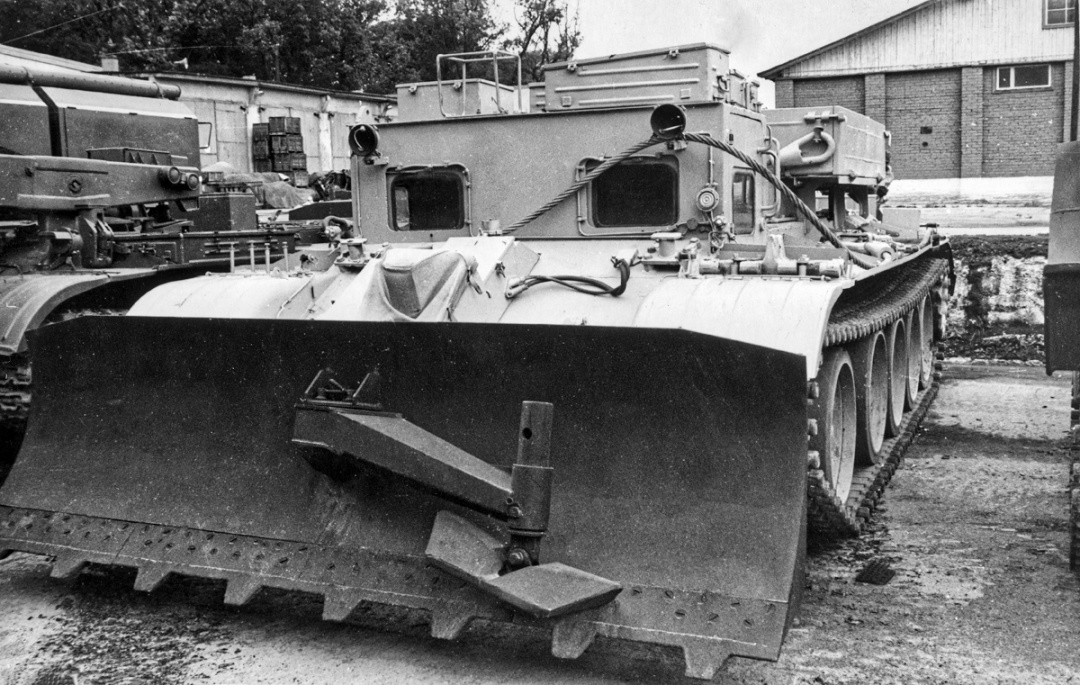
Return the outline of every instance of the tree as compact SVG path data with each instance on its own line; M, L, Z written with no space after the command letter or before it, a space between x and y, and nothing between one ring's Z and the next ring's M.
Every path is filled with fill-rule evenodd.
M434 80L436 76L436 59L439 54L472 52L490 49L506 30L494 21L490 12L490 0L399 0L396 39L403 46L407 47L410 57L410 75L406 80Z
M171 0L148 0L126 4L119 0L0 0L0 11L6 19L0 23L0 42L25 49L95 64L103 54L121 52L135 56L132 62L139 66L162 63L169 41L163 22L170 12Z
M542 80L542 67L547 64L571 59L581 40L577 13L570 15L566 0L516 0L515 18L520 35L506 42L506 47L517 52L522 62L523 76L530 81Z
M576 17L569 14L564 0L517 0L519 37L506 39L507 28L492 19L491 0L398 0L392 5L386 0L0 0L5 21L0 23L0 43L95 64L103 56L119 56L123 72L168 70L183 59L191 72L237 77L251 74L263 79L329 88L391 93L397 83L435 80L438 54L473 52L508 46L522 56L525 75L539 79L541 64L569 58L580 41ZM492 73L479 65L469 68L469 75L492 78ZM458 72L446 70L443 77L456 78Z

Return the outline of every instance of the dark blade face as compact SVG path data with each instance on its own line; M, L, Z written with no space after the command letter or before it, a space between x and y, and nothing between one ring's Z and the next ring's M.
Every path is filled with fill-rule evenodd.
M0 495L0 505L355 549L421 560L438 510L451 509L497 531L499 526L382 472L340 468L328 454L291 444L295 404L318 371L329 366L343 382L357 383L378 367L384 407L466 451L505 468L514 462L522 400L553 402L552 465L555 471L549 532L541 546L542 562L559 562L622 583L615 624L728 639L733 653L776 658L794 584L801 583L801 523L805 500L807 447L804 360L796 355L675 330L537 326L214 320L88 317L41 329L34 337L35 399L25 445ZM760 621L703 609L704 604L736 608L761 612ZM686 600L688 609L664 605Z

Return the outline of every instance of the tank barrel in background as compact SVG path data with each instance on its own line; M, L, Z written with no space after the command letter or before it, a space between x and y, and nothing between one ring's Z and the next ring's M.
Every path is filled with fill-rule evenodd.
M0 64L0 83L71 89L102 93L146 97L154 97L178 100L181 94L179 86L110 75L70 71L48 70L8 64Z

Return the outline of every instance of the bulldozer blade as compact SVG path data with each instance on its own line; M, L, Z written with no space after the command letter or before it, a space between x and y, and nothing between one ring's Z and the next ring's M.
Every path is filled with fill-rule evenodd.
M597 635L681 647L691 676L709 678L730 654L775 660L801 591L805 534L807 435L805 363L802 356L681 330L558 326L86 317L41 328L33 336L36 394L23 447L0 493L0 548L55 555L63 574L90 561L140 568L140 586L149 590L171 573L225 579L229 601L241 603L266 586L325 595L327 618L342 620L361 602L381 602L431 611L433 633L453 638L475 617L550 626L557 656L577 656ZM378 370L381 406L467 453L507 470L515 461L523 400L554 404L550 451L554 471L548 528L539 550L541 564L557 563L606 579L624 588L611 602L553 619L531 617L431 564L425 553L438 512L450 511L497 538L507 535L502 523L375 466L345 459L331 450L292 443L298 403L316 373L329 367L345 383L357 383Z

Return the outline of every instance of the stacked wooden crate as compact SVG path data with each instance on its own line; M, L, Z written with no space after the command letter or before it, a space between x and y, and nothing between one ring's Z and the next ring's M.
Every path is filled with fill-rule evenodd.
M275 172L288 175L296 186L305 188L308 184L308 174L299 117L270 117L267 123L254 124L252 131L253 156L256 172Z

